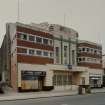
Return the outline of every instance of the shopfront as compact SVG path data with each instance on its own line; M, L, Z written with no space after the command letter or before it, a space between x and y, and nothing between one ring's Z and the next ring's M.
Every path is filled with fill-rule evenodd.
M102 81L101 83L102 79L101 76L90 76L89 78L90 86L93 88L97 88L102 86Z
M21 90L42 90L44 85L44 79L46 75L46 72L42 71L30 71L26 70L28 71L21 71Z

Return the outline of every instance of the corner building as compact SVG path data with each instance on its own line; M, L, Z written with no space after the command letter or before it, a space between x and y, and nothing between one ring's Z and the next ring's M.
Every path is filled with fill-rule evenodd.
M50 90L54 89L55 90L62 90L74 88L75 89L80 83L80 74L84 71L83 67L77 67L77 50L78 34L75 30L60 25L54 24L48 24L44 23L38 24L32 24L12 23L7 23L6 28L6 40L11 43L6 43L9 49L8 50L4 56L8 56L8 65L6 62L6 68L8 68L8 73L5 71L4 75L5 74L9 74L7 75L9 76L4 76L9 78L4 81L9 81L9 85L11 85L14 90L19 91L23 91Z
M78 39L78 32L73 29L61 25L55 24L42 23L38 24L33 23L31 24L26 24L20 23L16 22L18 23L7 23L6 28L6 35L5 35L3 43L5 43L5 46L9 46L7 47L3 47L2 45L2 51L7 51L4 53L2 53L2 56L7 58L5 62L2 65L4 69L3 70L4 79L15 91L33 91L50 90L54 89L55 90L60 90L77 89L79 84L85 85L89 85L90 83L90 74L94 73L95 75L96 70L99 71L98 75L100 74L101 76L101 70L93 69L91 71L90 67L84 66L84 64L79 64L82 63L78 61L79 57L81 57L78 52L79 46L80 45ZM98 69L100 69L101 65L97 65Z

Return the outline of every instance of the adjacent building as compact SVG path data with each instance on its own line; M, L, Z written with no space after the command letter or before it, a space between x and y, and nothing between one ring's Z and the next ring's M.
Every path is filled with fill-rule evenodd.
M93 87L100 87L102 84L103 77L102 62L102 46L99 44L87 41L79 40L78 43L78 59L77 57L78 61L78 66L81 66L88 67L89 78L89 82L92 88Z

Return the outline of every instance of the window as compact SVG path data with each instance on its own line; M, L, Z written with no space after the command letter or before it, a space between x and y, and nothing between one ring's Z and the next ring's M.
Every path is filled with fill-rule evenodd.
M85 61L85 58L82 58L83 61Z
M51 31L55 30L54 29L54 26L50 26L49 29Z
M25 49L21 49L21 53L25 53L26 54L27 53L27 49L23 48Z
M45 39L43 39L43 44L49 45L48 44L48 39L43 38Z
M85 50L85 48L82 48L83 53Z
M33 36L29 36L29 40L31 41L35 41L35 37Z
M74 66L75 62L75 52L76 51L72 50L72 63Z
M51 51L50 53L50 57L53 57L53 53Z
M91 49L91 52L93 52L93 49Z
M87 48L87 52L89 52L89 50L91 49Z
M27 40L27 35L26 34L22 34L21 37L22 39Z
M95 55L97 52L97 50L94 50Z
M81 62L83 60L80 58L78 58L78 61Z
M72 84L72 76L71 75L67 73L68 74L54 74L53 79L53 85L62 86L68 85Z
M42 43L42 38L40 37L36 37L36 42L38 43Z
M59 63L59 47L56 47L55 49L56 59L56 63Z
M37 55L42 55L42 51L38 50L36 52Z
M34 55L35 51L31 49L29 50L29 54Z
M56 47L55 49L56 53L56 57L60 56L59 55L59 47Z
M64 57L67 57L67 46L64 46Z
M50 45L53 45L53 41L51 39L50 41Z
M44 51L43 54L44 56L48 56L48 52Z

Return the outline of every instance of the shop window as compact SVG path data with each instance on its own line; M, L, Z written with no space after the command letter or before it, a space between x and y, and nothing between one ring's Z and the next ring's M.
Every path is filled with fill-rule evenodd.
M53 77L53 84L54 86L57 85L56 79L57 77L55 74Z
M33 36L29 36L29 40L31 41L35 41L35 37Z
M35 51L31 49L29 49L29 54L34 55L35 53Z
M49 45L48 44L48 39L43 38L45 39L43 39L43 44Z
M40 37L36 37L36 42L38 43L42 43L42 38Z
M42 51L38 50L36 52L37 55L42 55Z

